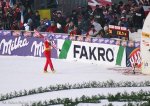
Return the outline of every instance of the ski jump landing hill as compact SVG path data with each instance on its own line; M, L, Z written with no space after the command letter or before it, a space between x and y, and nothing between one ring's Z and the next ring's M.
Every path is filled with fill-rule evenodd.
M106 64L111 66L115 66L118 65L122 67L132 67L136 62L139 69L142 65L142 72L150 74L150 64L149 60L150 60L149 54L147 55L149 48L149 46L144 47L143 42L141 46L139 41L131 41L110 39L102 38L89 38L81 36L76 36L72 37L67 34L55 34L43 32L42 34L45 36L53 36L55 42L58 48L62 49L60 53L58 50L52 49L52 58L61 59L72 60L76 60L76 61L89 63L96 64ZM1 30L0 33L0 55L21 56L30 56L43 57L44 48L43 39L35 37L33 36L35 36L34 32L19 31L15 31ZM143 41L149 43L150 43L149 37L150 38L148 30L143 30L144 32L142 37L142 43ZM141 54L140 50L142 47L142 61L141 58ZM144 39L143 37L147 36ZM149 19L149 14L148 17Z

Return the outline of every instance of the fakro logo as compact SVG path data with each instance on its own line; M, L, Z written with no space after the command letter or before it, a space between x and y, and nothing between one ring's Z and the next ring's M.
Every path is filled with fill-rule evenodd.
M90 47L78 45L74 45L74 50L73 48L74 52L73 51L74 55L74 58L80 58L80 59L84 58L88 60L92 60L93 59L99 61L104 61L113 62L114 60L114 53L112 49L110 48L106 48L108 49L101 47Z

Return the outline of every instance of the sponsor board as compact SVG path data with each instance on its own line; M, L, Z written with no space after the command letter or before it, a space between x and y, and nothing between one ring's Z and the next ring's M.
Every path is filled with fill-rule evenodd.
M25 56L30 56L43 57L44 55L43 56L44 49L44 45L42 39L31 37L18 36L20 37L9 36L5 37L6 36L0 36L0 55L10 55ZM52 49L52 58L57 58L57 51L54 49Z
M81 35L81 36L76 35L72 37L70 35L61 33L53 33L45 32L41 32L42 35L46 37L53 36L53 40L61 39L70 40L68 39L75 41L89 42L94 43L110 44L115 45L120 45L132 47L140 47L140 42L128 41L126 41L126 42L119 39L120 40L110 39L104 38L86 37ZM21 36L28 37L34 37L38 38L38 37L34 32L28 31L23 31L15 30L9 31L5 30L1 30L0 33L1 36L13 36L17 37ZM112 29L113 28L117 28L115 26L110 25ZM125 28L121 28L122 30L126 30ZM120 28L120 27L118 28L119 30ZM147 37L147 34L146 35Z
M129 67L134 67L135 63L137 63L137 68L141 68L141 59L140 48L130 47L126 47L126 56L127 60L126 58L127 62L126 60L126 66Z
M11 31L4 30L0 30L0 35L3 36L11 36Z
M58 56L60 59L77 60L81 62L92 63L101 64L110 65L112 66L117 65L116 63L119 49L119 46L106 44L101 44L93 43L83 42L67 40L63 40L59 39L57 42L58 48L61 48L62 50L58 55ZM125 51L123 51L122 54L123 54L121 58L118 58L119 59L121 60L119 61L121 66L125 66Z

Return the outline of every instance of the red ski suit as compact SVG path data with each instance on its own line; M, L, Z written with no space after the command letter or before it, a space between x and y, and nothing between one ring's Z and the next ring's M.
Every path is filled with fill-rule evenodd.
M53 65L51 59L51 44L46 40L44 43L45 48L44 52L45 58L46 56L46 61L44 69L44 71L47 71L48 64L49 65L51 70L54 71Z

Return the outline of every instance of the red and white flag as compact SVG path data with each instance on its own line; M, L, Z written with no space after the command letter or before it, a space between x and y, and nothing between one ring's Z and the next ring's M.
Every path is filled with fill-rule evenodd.
M143 6L144 11L146 16L147 16L150 11L150 6Z
M96 5L102 6L106 6L107 4L112 5L112 1L110 0L88 0L88 5L92 7L92 9L95 9Z
M21 10L21 16L20 27L23 27L24 23L24 21L23 10Z
M40 32L35 29L34 30L34 37L37 37L44 38L44 37Z

